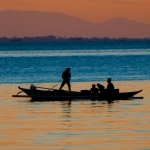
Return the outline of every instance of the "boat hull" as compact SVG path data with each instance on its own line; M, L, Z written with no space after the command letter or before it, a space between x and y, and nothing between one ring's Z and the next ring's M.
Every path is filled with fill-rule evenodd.
M20 95L13 95L13 97L29 97L33 100L45 100L54 101L71 100L75 100L73 99L80 100L125 100L130 99L135 95L141 92L142 90L130 92L118 93L120 92L109 93L106 89L105 92L100 93L96 94L91 94L90 91L86 90L80 91L82 92L78 92L72 91L72 92L61 90L55 90L53 89L52 91L40 90L32 90L19 87L17 87L21 90L25 93L26 93L26 96Z

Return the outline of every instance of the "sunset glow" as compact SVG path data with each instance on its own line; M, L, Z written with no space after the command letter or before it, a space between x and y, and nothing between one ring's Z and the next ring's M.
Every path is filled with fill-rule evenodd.
M150 10L150 1L148 0L97 0L48 0L42 0L44 1L38 0L9 0L0 0L0 11L4 11L10 9L15 10L36 11L57 12L59 12L74 16L96 23L100 23L115 17L122 17L141 22L148 23L150 24L150 16L149 18Z

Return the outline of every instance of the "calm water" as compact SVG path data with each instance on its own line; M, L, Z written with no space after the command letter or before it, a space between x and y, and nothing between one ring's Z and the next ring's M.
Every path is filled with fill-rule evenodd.
M57 82L61 82L61 75L66 67L70 67L72 75L72 82L81 82L102 81L106 81L107 78L111 76L114 81L141 81L150 80L150 40L143 42L124 42L61 42L53 42L49 43L45 42L41 43L25 43L21 42L19 43L15 42L5 43L0 43L0 83L8 84L25 83L38 83Z
M25 149L38 149L73 150L80 149L107 150L111 149L118 150L150 150L149 140L150 142L150 97L149 93L150 89L150 43L146 41L142 43L136 42L131 42L127 43L123 42L117 43L100 42L90 43L85 42L53 43L0 43L0 149L8 150ZM71 105L67 102L39 102L31 103L29 98L12 98L11 95L18 92L17 86L28 87L32 83L38 86L51 87L57 84L58 88L61 82L61 72L67 67L71 67L72 79L72 90L90 89L92 83L95 83L99 82L106 86L106 79L110 76L113 80L115 87L120 89L121 92L143 89L143 91L136 96L144 96L144 99L121 101L115 101L114 103L108 104L105 100L104 102L94 101L72 101ZM66 85L63 89L67 89Z

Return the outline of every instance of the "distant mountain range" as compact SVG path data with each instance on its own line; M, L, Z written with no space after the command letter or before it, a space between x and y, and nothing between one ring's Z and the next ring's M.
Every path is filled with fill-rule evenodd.
M6 11L0 12L0 37L25 37L46 36L51 35L63 37L89 37L87 38L95 37L104 38L102 37L115 38L119 38L123 37L128 38L149 38L150 36L150 24L147 24L140 22L129 20L125 18L114 18L105 22L98 24L89 22L79 18L60 13L54 12L45 12L25 11L8 10Z

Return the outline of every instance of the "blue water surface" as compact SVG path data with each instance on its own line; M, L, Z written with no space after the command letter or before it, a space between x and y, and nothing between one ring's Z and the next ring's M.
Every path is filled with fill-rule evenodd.
M0 43L0 84L6 83L4 84L29 83L37 83L58 82L62 82L61 75L65 68L70 67L72 76L71 81L74 82L81 82L102 81L106 81L107 78L110 77L115 81L141 81L150 80L150 41L95 41L91 42L83 41L64 42L8 42Z

